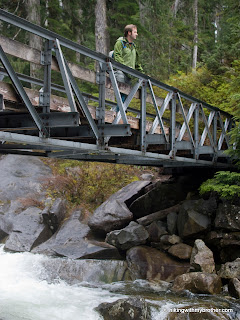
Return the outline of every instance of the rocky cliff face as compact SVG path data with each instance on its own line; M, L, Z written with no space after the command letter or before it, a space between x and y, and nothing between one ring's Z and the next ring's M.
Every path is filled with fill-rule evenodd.
M87 224L83 222L81 208L70 214L67 210L67 204L65 199L57 199L50 202L42 188L42 178L51 175L51 170L37 158L7 155L2 157L0 161L0 239L5 245L4 249L15 252L26 251L61 257L67 257L76 263L79 259L118 260L124 264L124 270L120 272L122 281L125 275L133 279L145 279L151 281L169 281L174 291L189 290L193 292L214 294L221 292L223 284L229 283L230 292L236 297L240 297L239 285L240 229L240 207L215 198L201 199L194 192L194 198L189 196L191 191L196 191L197 183L192 176L176 176L164 181L136 181L125 187L113 195L94 212ZM40 208L33 205L26 207L20 199L27 196L45 202L45 208ZM194 180L194 186L190 183Z

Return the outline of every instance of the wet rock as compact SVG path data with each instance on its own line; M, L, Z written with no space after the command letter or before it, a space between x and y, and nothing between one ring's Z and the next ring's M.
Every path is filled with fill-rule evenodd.
M213 255L212 251L205 245L205 243L200 239L195 240L195 241L191 256L190 261L191 266L196 270L194 271L199 271L209 273L215 273L215 264Z
M127 268L127 262L120 260L109 260L87 259L76 260L70 259L66 259L55 257L53 258L49 257L46 259L41 259L41 267L44 267L43 280L47 280L50 284L56 281L56 279L60 279L71 285L79 285L80 282L84 282L91 283L95 285L99 283L102 284L108 284L113 282L124 281L129 281L131 280L129 272Z
M52 234L48 227L41 223L41 209L35 207L31 207L18 214L13 221L13 229L10 235L5 244L4 249L17 252L31 251L34 247L44 242L50 238Z
M195 201L185 201L182 205L179 212L177 222L178 233L181 238L185 238L196 235L200 233L206 232L210 226L211 222L210 218L207 216L199 212L195 211L194 207L189 206Z
M32 250L33 253L41 253L49 255L53 255L64 256L73 259L93 258L98 259L122 259L118 251L115 247L108 244L103 241L99 241L88 238L90 232L90 228L86 225L80 222L81 211L75 211L69 219L65 221L61 227L49 240L37 247Z
M218 275L201 272L192 272L184 274L183 274L176 277L173 283L173 285L171 289L174 291L179 291L188 290L192 292L192 293L213 294L218 294L221 292L222 284L221 279Z
M240 258L237 258L236 260L232 262L228 262L222 265L221 266L220 271L219 269L218 275L222 278L229 279L236 278L240 279Z
M145 228L137 223L132 221L128 226L120 230L116 230L111 232L107 234L106 238L106 242L122 250L127 250L134 246L140 245L141 244L145 244L147 239L148 239L149 235Z
M61 222L62 222L66 215L66 200L63 200L59 198L55 200L51 206L46 206L42 212L43 222L47 225L48 225L50 229L54 232L57 230Z
M175 212L170 212L167 217L167 228L169 233L172 234L176 234L177 228L177 213Z
M175 205L181 201L184 200L187 194L186 184L184 188L184 179L177 179L179 180L164 182L166 183L157 182L151 190L134 201L129 208L133 214L135 219L137 219L158 211L162 210Z
M152 242L159 242L162 235L167 234L166 225L164 222L160 221L156 221L147 226L146 229L149 234L149 241Z
M190 260L191 255L192 251L192 247L186 244L182 243L179 243L174 245L169 248L168 253L169 253L173 256L183 260Z
M98 307L94 309L99 312L103 318L105 320L141 320L150 320L151 318L150 308L148 306L146 302L143 298L133 297L126 299L121 299L111 303L103 303L98 306Z
M217 211L216 217L214 223L215 223L215 227L218 228L233 231L240 231L240 207L229 203L219 204Z
M167 254L151 247L138 246L132 248L127 251L126 260L127 258L128 267L131 273L133 279L161 280L168 281L172 281L177 275L182 274L188 271L190 266L189 263L176 261Z
M0 199L3 201L13 200L22 197L32 197L34 193L35 199L41 197L42 193L41 188L42 178L51 176L51 169L42 162L40 158L28 156L17 155L13 155L9 154L1 158L0 173L1 178L0 181Z
M238 299L240 299L240 280L236 278L233 278L232 280L231 278L228 284L228 292L234 297Z
M151 182L147 181L135 181L120 190L116 193L111 196L107 201L97 208L89 220L88 224L91 229L96 232L104 234L114 230L118 230L125 227L133 218L133 214L128 208L131 202L141 194L146 186Z

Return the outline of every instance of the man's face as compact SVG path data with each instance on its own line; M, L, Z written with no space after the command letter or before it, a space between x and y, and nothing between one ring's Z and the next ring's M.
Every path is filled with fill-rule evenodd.
M136 40L137 36L138 36L137 29L138 28L134 28L133 27L132 32L128 32L130 33L130 38L131 36L132 41Z

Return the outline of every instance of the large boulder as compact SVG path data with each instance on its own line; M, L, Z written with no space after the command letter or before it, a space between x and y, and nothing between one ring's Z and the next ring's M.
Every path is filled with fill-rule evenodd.
M171 289L174 291L179 291L188 290L192 292L192 293L213 294L218 294L221 292L222 288L222 284L221 279L218 275L201 272L191 272L189 273L183 274L176 277L173 283L173 285Z
M105 234L111 231L116 230L123 228L129 224L133 217L132 212L128 208L131 202L142 193L144 189L150 182L148 181L135 181L120 190L116 193L111 196L108 200L98 207L90 218L88 224L91 229L96 232L100 234Z
M82 282L92 283L95 287L97 284L103 284L121 281L130 281L131 279L129 272L127 268L127 263L122 260L111 260L89 259L80 259L76 260L70 259L64 259L60 257L50 257L41 259L40 263L40 267L44 269L43 279L49 281L47 282L52 283L56 281L56 279L60 279L71 285L78 285Z
M238 258L234 261L225 263L226 264L221 265L221 267L219 271L218 270L218 275L222 278L228 279L237 278L240 280L240 258Z
M65 221L61 227L49 240L37 247L32 250L33 253L41 253L49 255L62 256L67 257L73 259L93 258L98 259L122 259L118 251L115 247L108 244L103 241L99 241L88 239L90 233L90 229L86 224L81 223L80 219L81 215L81 211L75 211L69 219Z
M131 204L130 209L136 219L137 219L150 214L167 208L175 205L186 198L189 186L188 184L184 184L186 178L180 177L180 178L162 183L163 182L157 182L152 189L145 194L138 198Z
M191 266L196 270L194 271L199 271L209 273L215 273L215 264L214 260L213 253L205 244L201 239L197 239L196 241L195 239L194 248L193 246L190 262Z
M142 298L135 297L131 297L126 299L121 299L111 303L101 303L95 310L99 312L103 318L105 320L141 320L150 320L151 318L151 314L150 309L147 304L145 300Z
M188 200L190 201L185 201L182 205L179 212L177 221L177 225L179 236L182 238L187 238L191 236L194 236L207 231L210 227L211 223L211 219L206 215L201 213L200 210L198 211L195 210L195 203L196 202Z
M153 248L144 246L137 246L128 250L126 257L128 265L131 275L133 279L161 280L168 281L172 281L176 276L184 273L188 271L190 266L189 263L177 261L165 253Z
M132 220L128 226L120 230L114 230L107 234L106 238L106 242L122 250L126 250L130 249L130 248L141 244L145 244L147 239L148 239L149 235L145 228L137 223L133 221Z
M214 222L215 224L215 228L228 230L231 231L240 231L240 207L235 205L233 205L230 203L223 203L218 206L216 217Z
M28 156L16 155L12 155L8 154L10 155L3 156L0 161L0 200L7 201L22 197L32 197L34 193L35 199L42 197L42 179L52 174L51 169L42 162L40 158Z
M9 236L5 244L4 249L16 252L30 251L35 247L46 241L51 237L52 233L48 227L42 223L41 218L41 209L34 207L29 207L29 208L20 213L16 215L14 219L12 219L13 224L12 231Z

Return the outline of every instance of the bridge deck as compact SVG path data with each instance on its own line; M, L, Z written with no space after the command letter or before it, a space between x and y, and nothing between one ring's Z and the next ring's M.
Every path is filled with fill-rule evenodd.
M75 43L52 32L6 12L0 9L0 19L41 37L45 41L42 52L23 44L0 35L0 58L2 65L0 72L0 129L0 153L16 153L50 157L156 166L176 167L180 166L225 167L231 166L228 156L223 152L230 147L228 133L234 123L231 115L154 79L122 65L107 57ZM63 52L66 48L81 54L97 63L98 72L84 68L80 65L66 60ZM19 74L13 69L12 57L38 65L40 78L33 78L26 74ZM117 68L129 74L134 78L132 87L117 82L114 72ZM85 93L80 90L82 81L90 83L99 90L96 94ZM61 77L60 85L51 82L52 74L57 78ZM121 92L128 96L124 103L121 99ZM118 104L119 111L115 112Z

